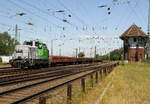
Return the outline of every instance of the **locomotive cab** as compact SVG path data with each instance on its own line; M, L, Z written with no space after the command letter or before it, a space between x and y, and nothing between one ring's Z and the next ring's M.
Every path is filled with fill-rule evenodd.
M22 68L30 66L33 66L35 64L34 61L37 57L38 53L37 55L37 47L35 47L27 45L16 45L15 50L13 54L12 60L10 60L10 63L13 67L18 68Z
M30 68L31 67L37 68L42 67L48 67L49 65L49 52L47 48L46 44L43 43L38 41L26 41L25 40L24 45L16 45L15 50L13 54L13 57L11 61L10 59L10 63L12 67L24 69L26 67Z

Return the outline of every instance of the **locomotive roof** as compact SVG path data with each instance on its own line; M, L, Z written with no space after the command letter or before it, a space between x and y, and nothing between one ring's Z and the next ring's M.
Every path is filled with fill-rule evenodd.
M32 45L33 40L29 40L31 41L26 41L25 40L24 45ZM36 46L37 45L41 44L42 45L47 45L44 43L39 41L35 41Z
M31 47L36 48L35 46L25 45L16 45L17 48L23 47L25 47L23 48L28 47L33 48Z
M134 24L130 26L120 37L122 40L126 37L141 37L148 38L148 34L147 36L146 33L143 32L139 26L138 28L138 26Z

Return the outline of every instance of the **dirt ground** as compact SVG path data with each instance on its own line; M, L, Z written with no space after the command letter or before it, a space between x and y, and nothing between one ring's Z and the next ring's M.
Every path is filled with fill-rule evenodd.
M11 65L10 64L6 64L0 63L0 68L7 67L11 67Z

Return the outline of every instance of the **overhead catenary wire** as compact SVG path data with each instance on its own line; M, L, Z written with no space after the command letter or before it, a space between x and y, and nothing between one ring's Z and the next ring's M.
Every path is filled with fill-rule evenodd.
M145 21L141 18L140 17L134 9L135 8L136 8L139 2L136 2L136 4L133 9L132 6L128 4L128 5L137 18L141 21L143 21L141 20Z
M70 13L71 13L71 14L78 22L82 24L82 28L81 26L82 30L83 31L86 33L90 33L89 28L88 30L88 25L80 18L71 10L62 2L60 1L62 0L57 0L58 3L66 10ZM78 28L76 27L76 29L80 29Z
M72 14L78 21L84 25L86 25L86 23L82 20L74 13L61 2L61 0L57 0L59 4Z
M119 31L124 28L126 28L126 26L122 24L128 23L126 22L129 21L131 18L132 11L128 8L129 9L126 11L130 11L123 15L119 15L121 16L119 17L121 21L116 25L116 28L119 28L119 25L123 27L122 28L120 27L121 28L116 30Z
M56 27L59 28L64 28L61 26L59 26L55 24L50 21L48 20L50 19L45 18L40 15L38 15L33 12L32 12L29 10L23 7L11 0L6 0L8 1L12 4L19 8L21 8L26 11L30 13L30 14L39 18L47 23L49 22L50 23Z
M75 27L75 28L77 31L80 30L82 29L77 29L80 27L74 24L69 21L71 26ZM53 9L57 10L55 6L55 9L54 6L51 4L53 7ZM86 29L87 31L87 27L86 25ZM49 3L50 2L46 3L49 4ZM65 30L65 29L66 28L62 29ZM64 12L66 12L65 10ZM45 5L46 5L46 4L45 3ZM51 8L50 7L50 9L51 9ZM52 10L51 11L52 13ZM72 17L72 16L71 15L71 17ZM83 29L83 31L84 31L84 30Z
M58 17L53 14L49 14L49 13L41 9L34 5L30 4L30 3L23 0L22 0L18 2L21 2L39 11L40 11L40 12L53 17L56 18L56 19L61 21L62 22L67 23L73 26L75 26L67 20L63 19L62 19Z
M80 2L80 5L79 5L84 11L88 17L91 23L92 23L91 19L92 21L91 15L87 15L89 14L87 9L83 3L84 2Z
M20 4L22 3L18 0L18 2L13 0L10 1L12 1L19 5L19 6L24 7L20 9L24 10L23 12L25 11L26 14L27 12L27 17L29 13L30 14L45 22L46 23L47 23L44 28L42 32L45 31L46 34L47 32L47 28L50 28L46 25L50 23L49 21L52 21L48 18L43 16L43 15L38 14L34 12L34 10L35 10L39 11L39 10L33 8L33 9L34 9L33 11L31 10L28 8L32 8L30 5L27 6L23 4ZM90 32L92 33L97 32L97 27L98 25L93 26L89 27L85 25L75 17L75 18L72 18L78 20L79 23L77 24L81 23L83 26L78 27L80 26L76 27L80 29L77 29L83 31L81 32L86 31L90 29L90 30L89 34ZM47 14L49 13L51 12L49 12L45 9L46 7L45 8L41 8L41 5L42 5L41 2L38 2L40 5L37 5L29 1L26 1L28 2L32 5L33 5L46 12ZM68 32L72 29L69 29L67 30L68 27L64 27L67 25L63 26L61 32L59 31L56 32L56 35L58 32L59 36L61 33L61 36L64 32ZM122 16L122 21L121 21L122 23L124 19L126 19L126 20L124 21L125 23L127 19L128 18L131 22L132 17L131 19L132 15L131 17L128 17L127 13L128 14L127 12L124 16L122 14L121 18ZM108 25L101 27L101 29L106 30L108 30L107 26L110 26ZM49 8L53 11L55 11L58 10L56 9L61 7L59 7L55 7L51 9L52 8ZM60 0L58 1L61 1L65 6L66 8L67 4L64 2ZM69 12L69 15L70 13L72 17L74 17L74 14L73 16L68 10L64 9L68 12L67 13ZM74 11L72 11L72 8L69 8L70 11L74 13L74 12L77 13ZM60 17L59 14L57 15L55 15L62 19L60 14ZM48 7L48 2L44 2ZM85 18L84 17L80 17L81 20ZM120 25L120 26L124 27L122 26L126 27L124 25ZM27 19L24 19L25 16L23 16L23 19L25 20ZM108 19L112 20L110 16L109 16L110 18ZM38 29L37 27L37 31L40 33ZM124 17L127 15L127 18L125 18ZM28 10L26 12L24 9ZM105 20L105 17L101 18L103 19L104 18ZM45 17L46 18L48 19L46 21ZM97 41L96 38L94 41ZM78 17L80 16L79 15L77 15ZM81 7L83 6L81 5L80 5ZM43 14L42 11L41 14ZM32 22L32 21L33 20L29 21ZM69 23L71 21L70 19ZM119 30L120 29L116 30L119 31ZM61 6L62 9L62 4ZM40 16L42 17L37 17ZM70 31L73 32L75 31ZM50 3L49 5L51 5ZM14 19L16 19L15 17ZM74 22L73 20L72 22ZM41 27L43 27L42 25ZM65 36L64 38L66 38ZM92 42L94 43L96 42ZM25 0L24 1L26 2ZM15 8L14 9L15 11ZM33 19L34 21L34 18ZM86 22L85 20L83 22L85 21Z
M38 15L33 12L32 12L29 10L25 8L14 2L9 0L9 2L17 7L22 9L28 13L29 13L34 16L37 17L47 23L50 23L56 27L59 28L63 28L63 26L59 26L55 24L51 23L51 20L50 22L47 18L45 18L40 15ZM37 31L33 32L36 34L37 34ZM34 25L34 27L35 27L35 26Z
M57 6L56 8L55 6L51 4L51 5L53 9L52 9L49 7L47 8L51 10L50 12L54 13L53 14L52 16L55 16L57 18L54 14L56 14L56 12L63 11L61 12L66 12L62 10L57 10ZM66 22L67 23L74 27L77 27L77 25L72 23L66 19L64 18L66 17L62 17L65 19L60 19L60 18L58 19L64 22L65 20ZM42 3L45 5L43 6L48 6L46 5L50 2L46 0ZM63 27L63 30L65 30L65 27ZM45 3L45 1L49 2L47 3ZM65 13L62 14L65 15Z

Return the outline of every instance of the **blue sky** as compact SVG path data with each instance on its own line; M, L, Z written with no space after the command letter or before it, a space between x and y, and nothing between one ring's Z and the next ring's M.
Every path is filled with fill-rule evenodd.
M114 49L122 47L122 41L117 38L128 28L128 27L134 23L141 27L145 33L147 33L148 15L148 0L0 0L1 7L0 8L0 32L9 31L12 37L14 37L14 28L16 24L18 24L20 36L21 44L25 40L32 40L38 39L47 44L50 50L51 45L50 41L54 39L54 55L59 55L59 51L61 47L61 55L70 56L75 56L75 48L77 48L85 52L86 56L93 56L95 45L97 48L97 53L104 54ZM22 13L22 12L26 14L22 16L16 15L18 13ZM55 12L59 10L64 10L64 13ZM102 5L107 5L103 8L97 8ZM63 22L63 19L67 20L69 23ZM33 26L26 24L30 22ZM110 10L111 14L109 16L108 13ZM67 16L71 14L71 17ZM108 12L108 7L110 9Z

